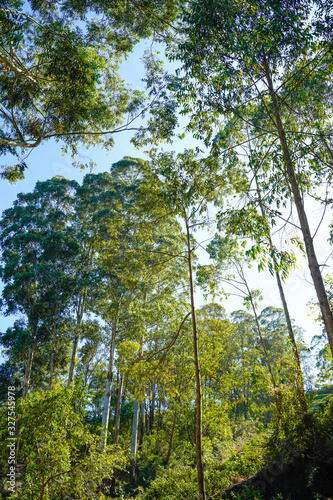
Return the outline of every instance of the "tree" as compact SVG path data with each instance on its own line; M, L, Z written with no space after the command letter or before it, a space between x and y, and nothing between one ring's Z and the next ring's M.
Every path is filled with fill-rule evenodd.
M5 284L2 294L2 305L7 314L20 312L26 316L30 338L23 393L25 397L28 391L35 346L42 343L49 348L49 387L51 389L56 358L63 350L63 344L57 340L64 322L64 317L68 311L71 295L75 289L72 272L78 247L72 236L69 222L73 208L73 193L77 184L59 177L37 184L33 193L19 194L13 208L5 210L1 222L1 246L3 250L1 276Z
M330 7L315 10L313 23L311 17L317 4L309 1L289 2L254 2L242 4L232 1L206 3L200 0L190 3L183 16L183 26L184 42L173 48L172 57L180 59L184 73L173 85L184 104L184 110L191 113L189 128L209 143L212 137L213 125L221 126L221 133L215 140L220 154L224 155L223 142L228 116L250 124L251 139L262 136L270 137L272 144L276 142L283 159L283 177L296 207L312 277L332 352L333 348L333 317L317 259L302 195L302 176L297 175L294 158L298 151L293 149L293 138L305 133L305 137L330 137L327 128L329 119L309 82L311 76L320 74L324 83L329 81L331 70L329 46L322 35L330 18ZM294 121L287 120L288 110L294 109L293 101L302 91L307 93L307 106L311 101L311 123L303 111L299 121L293 110ZM258 113L248 114L252 108L260 109L266 120L257 120ZM323 132L319 135L315 123L319 118ZM246 142L250 139L241 134L239 143ZM306 133L302 129L306 123ZM200 99L197 91L200 87ZM314 167L311 172L316 175Z
M99 287L92 304L88 306L105 321L110 331L108 365L102 420L102 432L106 443L109 421L113 373L114 369L116 348L118 341L131 340L142 342L142 336L146 339L148 317L147 304L151 295L161 297L167 288L172 295L171 286L160 285L173 268L175 280L181 273L175 264L171 262L170 257L178 254L180 245L180 227L173 216L160 202L160 188L158 179L150 170L148 162L135 158L126 157L111 167L111 174L87 175L83 183L82 192L85 198L85 212L90 221L86 227L90 236L90 244L98 254L97 263L100 278Z
M290 270L296 265L296 258L294 252L279 250L274 244L272 238L272 227L276 228L277 221L282 215L279 210L279 204L286 204L280 189L271 178L269 183L265 177L269 168L269 155L263 149L260 140L256 140L254 148L250 142L247 149L244 145L243 150L247 153L251 179L244 187L243 199L241 208L232 207L220 210L217 215L219 231L223 230L225 234L244 238L243 245L248 245L245 253L258 262L258 270L261 271L267 266L271 274L275 275L288 329L289 336L297 369L298 395L306 413L307 408L302 370L299 352L295 337L284 291L282 283L287 279ZM236 139L235 130L230 130L228 140ZM276 194L274 191L279 191L279 197L276 201L277 208L273 208ZM244 157L238 159L238 163L244 163ZM263 171L260 179L258 175L258 171ZM301 246L296 238L291 242L296 242Z
M169 202L174 212L181 217L185 226L186 242L186 251L184 252L188 267L188 284L189 288L193 338L193 345L196 387L196 437L197 469L199 492L201 499L206 499L203 463L202 434L202 389L199 354L199 341L195 307L193 266L194 252L197 244L193 237L193 228L199 227L206 223L206 216L208 208L208 202L213 200L214 196L221 196L221 192L227 192L227 186L223 178L216 173L220 163L211 158L198 158L198 151L186 150L182 153L177 155L173 152L156 154L153 158L153 166L163 180L163 188L165 200Z
M31 150L50 138L63 141L65 150L69 149L75 155L79 144L102 144L107 148L113 144L112 135L123 130L132 130L131 123L142 112L143 94L131 89L120 77L118 71L121 60L128 55L137 42L152 35L166 36L178 11L178 0L166 0L160 3L139 1L105 3L100 0L85 2L62 2L6 0L0 10L1 37L0 42L0 81L1 109L0 154L9 153L19 158L19 151ZM23 159L16 164L3 167L1 177L13 182L23 178L27 165ZM128 120L124 123L124 115L128 115Z

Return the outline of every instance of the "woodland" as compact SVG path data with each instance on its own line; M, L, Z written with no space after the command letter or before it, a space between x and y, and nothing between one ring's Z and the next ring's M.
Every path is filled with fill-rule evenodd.
M331 216L333 163L333 7L330 1L286 0L110 0L2 0L0 8L0 119L1 189L22 181L32 167L27 160L30 152L51 140L59 146L85 174L81 183L60 175L38 181L32 191L19 193L13 205L2 212L0 223L2 316L13 318L12 327L1 328L0 401L0 500L88 500L109 498L155 500L328 500L333 498L333 277L330 273L331 255L324 263L319 259L315 236L320 228L333 243ZM313 286L312 308L321 329L308 346L287 299L288 280L301 261L306 261ZM103 167L82 161L79 148L117 149L117 137L128 132L139 153ZM143 58L145 91L135 89L122 77L121 66L141 42L148 41ZM274 278L281 307L262 305L261 285L267 272ZM225 301L234 295L241 299L242 307L227 314ZM321 215L314 225L310 209L314 203ZM310 305L303 303L304 317Z

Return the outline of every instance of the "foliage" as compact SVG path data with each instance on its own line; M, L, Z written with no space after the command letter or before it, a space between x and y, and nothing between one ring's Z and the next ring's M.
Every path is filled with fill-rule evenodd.
M288 421L288 425L282 427L279 432L275 431L267 442L266 453L265 453L267 462L274 460L284 463L287 463L296 459L307 455L311 455L314 464L320 465L331 461L332 437L332 419L333 405L331 399L321 404L318 411L310 411L305 415L296 415Z
M112 476L112 467L116 464L120 468L122 461L120 450L115 457L114 451L110 448L101 453L99 439L91 433L84 421L83 406L88 402L79 388L73 391L57 387L51 392L35 392L25 400L21 400L16 413L20 423L19 444L20 442L19 460L25 463L24 481L21 491L9 497L14 500L19 498L28 500L37 499L43 500L50 499L57 499L63 495L78 495L82 498L106 498L101 490L102 479Z
M124 121L124 114L130 123L143 109L143 93L131 89L121 78L118 71L120 63L138 41L155 33L155 37L166 36L178 11L178 0L165 0L157 5L151 1L106 3L100 0L89 2L63 2L7 0L0 9L0 59L1 63L0 76L1 113L0 154L9 153L19 158L19 153L36 147L42 142L51 138L63 141L65 151L70 149L73 155L77 153L79 142L87 145L102 144L108 149L113 143L112 134L130 128ZM0 176L13 183L23 178L27 165L22 158L17 164L4 166Z

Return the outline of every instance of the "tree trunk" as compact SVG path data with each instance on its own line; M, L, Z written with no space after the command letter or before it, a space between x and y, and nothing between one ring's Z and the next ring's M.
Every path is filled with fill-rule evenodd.
M272 253L275 275L277 283L287 325L289 338L291 343L295 362L296 363L297 379L297 387L300 403L303 409L306 413L307 409L307 405L305 393L304 388L304 381L300 358L298 349L295 337L287 304L278 268L276 259L274 253ZM254 172L255 180L259 203L263 217L267 217L266 216L265 210L263 205L256 172ZM269 245L271 250L275 249L274 248L271 237L269 235Z
M115 453L117 453L117 449L119 438L120 424L121 410L122 402L122 398L124 382L124 378L123 374L120 374L118 389L117 401L115 413L115 428L114 437ZM110 493L112 497L116 496L115 490L118 473L117 467L114 467L113 472L111 483ZM117 377L117 379L119 375L119 371Z
M318 299L321 312L325 326L332 354L333 354L333 317L332 312L326 292L316 255L311 234L298 183L295 174L285 133L281 119L279 106L276 94L274 88L266 56L264 54L264 65L266 72L266 78L271 99L273 104L277 130L279 135L280 143L283 151L283 155L287 173L287 176L292 192L297 211L305 246L310 271Z
M139 444L138 449L141 450L143 445L145 429L145 402L144 402L140 404L140 411L141 415L140 422L140 427Z
M163 423L163 418L161 409L162 405L161 399L159 397L158 402L158 407L157 424L157 429L158 431L162 429Z
M185 212L185 220L187 239L188 264L190 287L191 307L193 338L194 359L195 369L196 391L196 444L197 466L197 471L200 500L205 500L206 498L203 465L202 433L202 397L201 378L199 358L198 336L196 318L194 296L193 270L192 267L192 253L190 235L189 220Z
M52 335L52 350L50 368L50 373L49 377L48 390L52 390L53 384L53 379L55 360L55 351L56 331L57 314L58 310L58 304L56 304L54 314L54 321Z
M76 315L75 336L72 349L72 353L70 366L68 380L67 387L70 387L74 377L76 358L78 345L80 337L79 330L81 323L83 315L85 303L85 293L79 299L79 303L77 309Z
M152 433L154 429L155 413L155 381L153 381L152 386L152 396L150 404L149 426L150 433L151 431Z
M140 403L137 401L135 401L134 408L133 421L132 430L131 451L131 455L130 476L130 481L134 483L135 475L135 467L136 461L137 443L138 425L139 413L139 409Z
M53 382L54 364L54 357L55 355L53 351L51 355L50 370L48 386L48 390L50 390L51 391L53 386Z
M34 353L34 349L32 345L29 349L27 362L25 368L24 382L23 386L22 395L23 398L26 398L27 395L29 390L30 381L32 366Z
M114 357L116 341L116 332L117 328L118 314L113 323L112 328L111 344L110 347L109 360L107 378L105 392L104 403L104 407L102 417L102 424L101 437L105 437L103 443L101 447L102 451L105 447L107 442L107 436L109 420L110 408L111 397L112 385L113 369L114 365Z
M115 415L115 428L114 439L114 443L117 447L119 438L120 424L121 410L122 400L123 388L124 378L123 374L120 374L120 378L118 391L118 395L116 408Z

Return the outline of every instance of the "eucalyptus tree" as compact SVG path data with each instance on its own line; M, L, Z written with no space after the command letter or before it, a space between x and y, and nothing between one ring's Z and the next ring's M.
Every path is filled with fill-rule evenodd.
M243 147L248 160L249 174L253 177L244 187L240 208L238 203L237 208L232 206L217 212L218 228L227 234L241 237L247 249L245 253L258 263L258 270L262 271L267 266L271 274L275 276L288 328L288 332L293 351L294 360L297 373L298 387L297 391L305 412L307 407L304 389L304 384L300 356L284 291L283 284L286 280L291 269L296 267L296 256L292 250L287 251L279 249L273 244L272 233L274 227L274 232L278 231L277 223L281 217L284 224L288 223L281 212L281 206L286 209L287 203L283 191L269 172L269 154L265 153L259 138L254 147L250 144L249 148ZM291 242L303 248L297 238L291 238ZM238 162L244 162L244 153Z
M194 292L193 259L195 259L195 250L198 244L193 237L193 230L208 223L208 203L228 192L229 186L224 176L218 173L220 164L214 157L200 158L199 151L187 150L177 155L173 152L153 155L153 167L163 182L162 186L165 202L170 204L174 213L180 217L185 227L186 241L186 247L185 256L188 268L188 286L190 298L190 307L192 323L194 359L196 387L196 437L197 469L199 492L201 498L206 499L203 463L202 434L202 389L199 354L199 334L197 324Z
M0 7L0 72L1 118L0 153L20 157L20 153L35 148L44 141L53 138L63 141L64 148L76 152L79 144L103 144L107 149L113 142L112 135L123 130L133 130L132 121L143 111L143 96L141 92L132 90L119 75L119 65L139 41L153 35L160 40L168 37L173 28L172 23L179 9L179 0L165 0L158 3L151 1L124 1L107 3L101 0L72 2L68 1L41 1L5 0ZM1 176L13 182L24 177L25 161L21 160L15 165L8 165L3 168ZM126 114L129 120L123 120Z
M224 237L220 234L216 234L213 240L208 246L209 255L214 259L214 264L209 266L202 266L199 272L200 281L204 283L206 287L216 289L216 283L220 283L224 288L223 293L228 295L233 294L243 298L244 305L253 313L257 334L260 341L263 357L263 363L269 373L271 384L272 393L274 397L277 413L281 421L289 418L283 413L288 404L284 395L292 380L292 385L296 379L296 386L292 396L292 402L297 410L299 406L303 414L308 409L303 385L299 385L304 381L298 377L300 368L295 362L294 355L294 346L290 341L289 346L285 338L285 332L288 331L286 318L282 325L281 310L274 311L269 307L259 316L259 303L262 298L260 291L251 289L247 278L245 269L251 267L252 262L243 244L239 245L235 237L229 235ZM274 333L274 340L269 340L267 335L269 330ZM278 323L272 322L276 318L280 319ZM280 352L274 352L278 345ZM249 219L245 218L246 225Z
M199 344L203 389L203 410L204 434L211 439L213 439L223 434L228 426L231 406L230 401L230 393L237 384L236 380L237 378L236 371L232 366L238 364L237 328L227 319L226 312L220 304L214 303L209 303L197 310L198 326L200 333L200 340Z
M82 185L77 187L74 207L75 211L72 227L80 249L76 263L76 286L72 298L72 308L75 315L75 328L73 332L73 345L68 380L68 386L72 383L74 375L79 342L82 335L81 329L84 313L88 312L100 315L101 310L96 306L103 295L103 281L105 273L98 258L103 242L103 238L106 233L106 220L113 218L113 227L120 223L117 217L119 206L116 202L117 199L111 177L106 173L100 174L89 174L84 177Z
M256 289L256 290L250 288L249 284L244 271L244 267L248 265L248 262L240 257L230 255L226 255L225 250L222 246L221 251L216 252L215 240L210 246L210 251L213 251L217 262L224 269L226 262L234 268L236 272L236 278L232 278L228 276L224 279L231 282L241 296L243 294L244 304L248 310L252 310L255 321L257 331L270 377L275 404L278 416L282 418L282 410L281 393L277 379L271 361L271 357L264 338L264 333L260 323L258 310L259 302L262 298L260 290Z
M111 333L108 345L110 351L102 420L102 432L106 442L110 410L111 394L116 346L119 340L135 340L143 344L147 339L148 318L147 305L152 295L159 295L158 287L165 291L167 285L161 285L170 271L170 255L179 253L179 240L180 226L160 202L158 180L150 170L147 161L127 157L112 166L110 174L87 175L83 186L89 199L87 207L93 246L98 255L97 259L100 281L94 302L89 307L101 317L110 328ZM170 285L167 290L172 294ZM177 268L173 265L174 273Z
M51 387L56 351L56 338L58 334L58 327L67 312L74 282L72 273L78 246L72 237L69 223L73 208L73 195L77 184L60 177L56 177L48 181L38 183L32 193L19 194L13 207L4 211L1 221L1 235L2 261L1 276L5 286L2 293L2 306L6 314L19 313L26 315L30 337L29 353L26 365L25 387L23 393L27 394L34 352L38 335L46 330L46 340L51 341L50 352L50 378L49 383Z
M237 155L236 146L258 137L266 137L270 145L274 144L280 170L282 182L286 185L297 211L311 274L331 348L333 353L333 316L323 281L303 200L304 186L310 182L306 178L309 174L315 178L324 176L323 162L303 161L304 151L315 147L315 153L326 140L325 154L327 159L331 133L330 119L331 107L331 59L329 30L331 15L331 6L320 2L305 1L265 2L260 1L240 3L232 0L206 2L202 0L194 0L187 5L183 12L182 27L183 41L170 48L170 57L181 61L182 66L179 77L170 85L182 104L182 112L191 115L187 128L210 145L216 126L221 132L214 138L215 153L225 158ZM236 119L245 125L239 134L237 143L228 144L228 124ZM324 86L328 99L323 106L323 94L317 92L315 82ZM249 138L244 132L245 128L252 134ZM303 139L302 150L297 138Z
M77 190L76 212L77 216L77 230L81 244L84 261L82 267L82 286L80 295L81 309L92 312L104 320L111 330L111 337L108 342L110 351L109 356L104 408L102 420L102 430L106 441L109 417L116 336L120 311L120 306L125 289L121 282L122 274L117 268L117 263L122 262L118 243L119 235L124 236L121 230L123 223L122 189L116 183L110 174L106 173L86 175L81 186ZM77 322L78 327L75 336L73 346L71 369L70 373L74 372L75 361L80 337L79 320L82 320L82 313ZM110 266L106 264L106 254L108 254ZM114 246L109 245L108 253L106 249L112 240Z
M142 382L141 366L143 362L145 352L151 344L156 329L163 330L164 322L159 312L169 304L174 302L175 290L183 281L183 269L179 257L182 253L184 244L180 226L169 206L162 203L161 183L156 174L152 171L148 162L138 159L126 157L111 167L112 177L121 185L125 186L122 196L124 207L122 218L124 226L117 239L122 247L121 257L122 265L118 264L118 273L123 267L126 271L121 272L122 282L126 285L127 293L130 297L127 308L119 322L119 335L122 341L129 337L140 345L138 357L139 382L134 392L135 399L133 420L131 453L132 455L131 478L134 479L135 469L139 407L141 416L140 429L140 443L141 447L144 435L145 404L146 383ZM113 263L108 250L107 263Z
M300 366L295 361L295 356L292 360L290 356L290 351L294 353L294 344L290 338L288 322L283 310L270 306L261 311L259 318L260 325L265 330L265 340L272 359L273 364L279 365L279 376L281 380L284 380L283 384L287 387L289 385L297 396L296 401L293 393L293 404L297 401L303 412L307 412L307 403L304 388L304 380L302 371L302 377L300 380ZM293 330L295 343L299 346L298 349L299 363L301 355L305 348L302 330L293 323Z
M241 414L246 418L259 418L267 424L271 420L272 392L272 383L267 368L267 363L266 358L263 354L263 350L261 342L258 336L258 331L255 318L249 311L241 310L231 312L230 319L235 328L234 343L236 356L231 361L231 376L233 380L231 383L232 388L228 396L231 403L231 418L238 419ZM275 371L277 371L274 358L270 358ZM226 376L224 375L221 382L223 387ZM263 328L264 342L266 342L266 336ZM229 387L228 379L225 387Z

